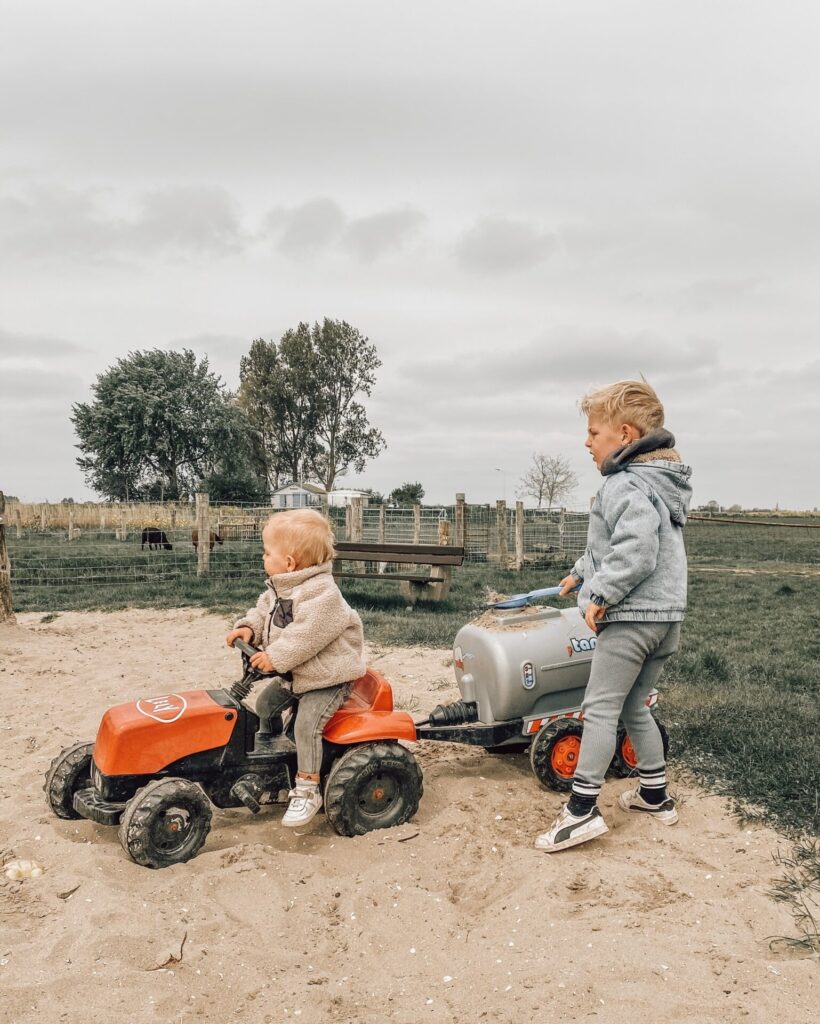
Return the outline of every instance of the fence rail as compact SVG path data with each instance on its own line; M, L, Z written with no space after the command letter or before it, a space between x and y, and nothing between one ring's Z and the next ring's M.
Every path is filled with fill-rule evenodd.
M198 511L193 503L23 505L7 500L4 522L13 590L78 586L155 585L198 575L217 579L258 578L261 572L260 539L262 526L274 510L265 506L208 503L206 499ZM325 508L338 539L393 543L456 544L465 547L465 566L491 563L503 569L553 568L558 572L569 568L585 548L589 512L573 509L537 509L497 502L493 505L469 504L459 495L452 505L399 508L364 505L357 500L345 508ZM820 566L820 517L795 517L783 522L750 518L692 515L684 534L691 566L745 566L763 563L793 567ZM161 530L169 547L143 542L143 529ZM200 538L212 530L220 539L194 548L191 534L198 525Z

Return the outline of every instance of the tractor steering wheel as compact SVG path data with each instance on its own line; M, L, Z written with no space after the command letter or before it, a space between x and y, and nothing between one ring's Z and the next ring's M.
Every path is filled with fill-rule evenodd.
M245 676L255 680L259 679L279 677L287 681L292 681L292 675L290 672L282 673L276 671L270 672L264 672L257 669L251 665L250 660L252 656L259 652L260 649L238 638L234 640L233 646L241 652L242 658L243 668Z

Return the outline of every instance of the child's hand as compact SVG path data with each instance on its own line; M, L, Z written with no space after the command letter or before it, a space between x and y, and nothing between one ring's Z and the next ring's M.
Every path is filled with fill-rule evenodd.
M561 580L559 584L561 588L559 596L566 596L577 586L578 582L577 578L571 574Z
M275 671L271 659L265 651L259 651L251 657L250 662L252 667L261 672L265 672L269 673Z
M603 618L606 612L606 607L595 604L591 602L588 606L585 616L585 621L587 625L593 632L597 633L598 629L597 623Z
M249 626L244 626L232 630L226 637L226 642L229 647L233 647L235 639L240 639L247 643L251 642L253 638L253 631Z

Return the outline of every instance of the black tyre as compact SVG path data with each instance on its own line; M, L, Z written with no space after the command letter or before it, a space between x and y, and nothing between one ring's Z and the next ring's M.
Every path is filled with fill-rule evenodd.
M636 774L638 759L625 728L620 728L617 735L616 750L610 768L610 772L617 777L625 778ZM667 730L661 721L655 718L656 723L660 731L663 744L664 757L667 758L669 747L669 738Z
M181 779L170 778L155 780L138 790L126 806L120 822L119 836L122 846L135 862L145 867L160 868L188 861L200 851L210 830L212 814L210 802L203 791L197 784Z
M90 773L94 743L81 742L63 750L52 762L46 775L44 787L47 803L54 814L63 819L77 819L81 817L73 808L73 799L76 792L90 785Z
M577 763L583 729L582 723L576 719L562 718L542 726L532 743L530 751L530 760L533 771L540 784L545 788L565 792L571 789L573 779Z
M329 775L325 788L325 807L328 820L338 834L346 836L362 835L370 831L399 825L410 819L417 811L423 790L421 769L412 753L396 742L380 742L353 747L346 751L335 763Z

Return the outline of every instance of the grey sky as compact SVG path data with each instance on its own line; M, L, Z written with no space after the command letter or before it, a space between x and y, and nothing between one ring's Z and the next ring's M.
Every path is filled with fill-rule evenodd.
M694 465L695 501L802 507L818 506L817 404L820 235L820 73L816 56L820 8L755 0L679 5L651 2L414 3L248 2L0 2L0 489L32 500L90 496L74 463L70 405L87 398L95 376L132 349L187 346L205 354L231 387L252 338L277 336L300 320L343 317L371 337L384 362L369 410L388 441L387 451L356 482L386 491L405 480L421 480L433 502L463 489L471 500L511 499L534 450L569 456L581 479L575 502L583 506L599 481L585 450L577 400L589 385L644 372L660 393L683 456Z

